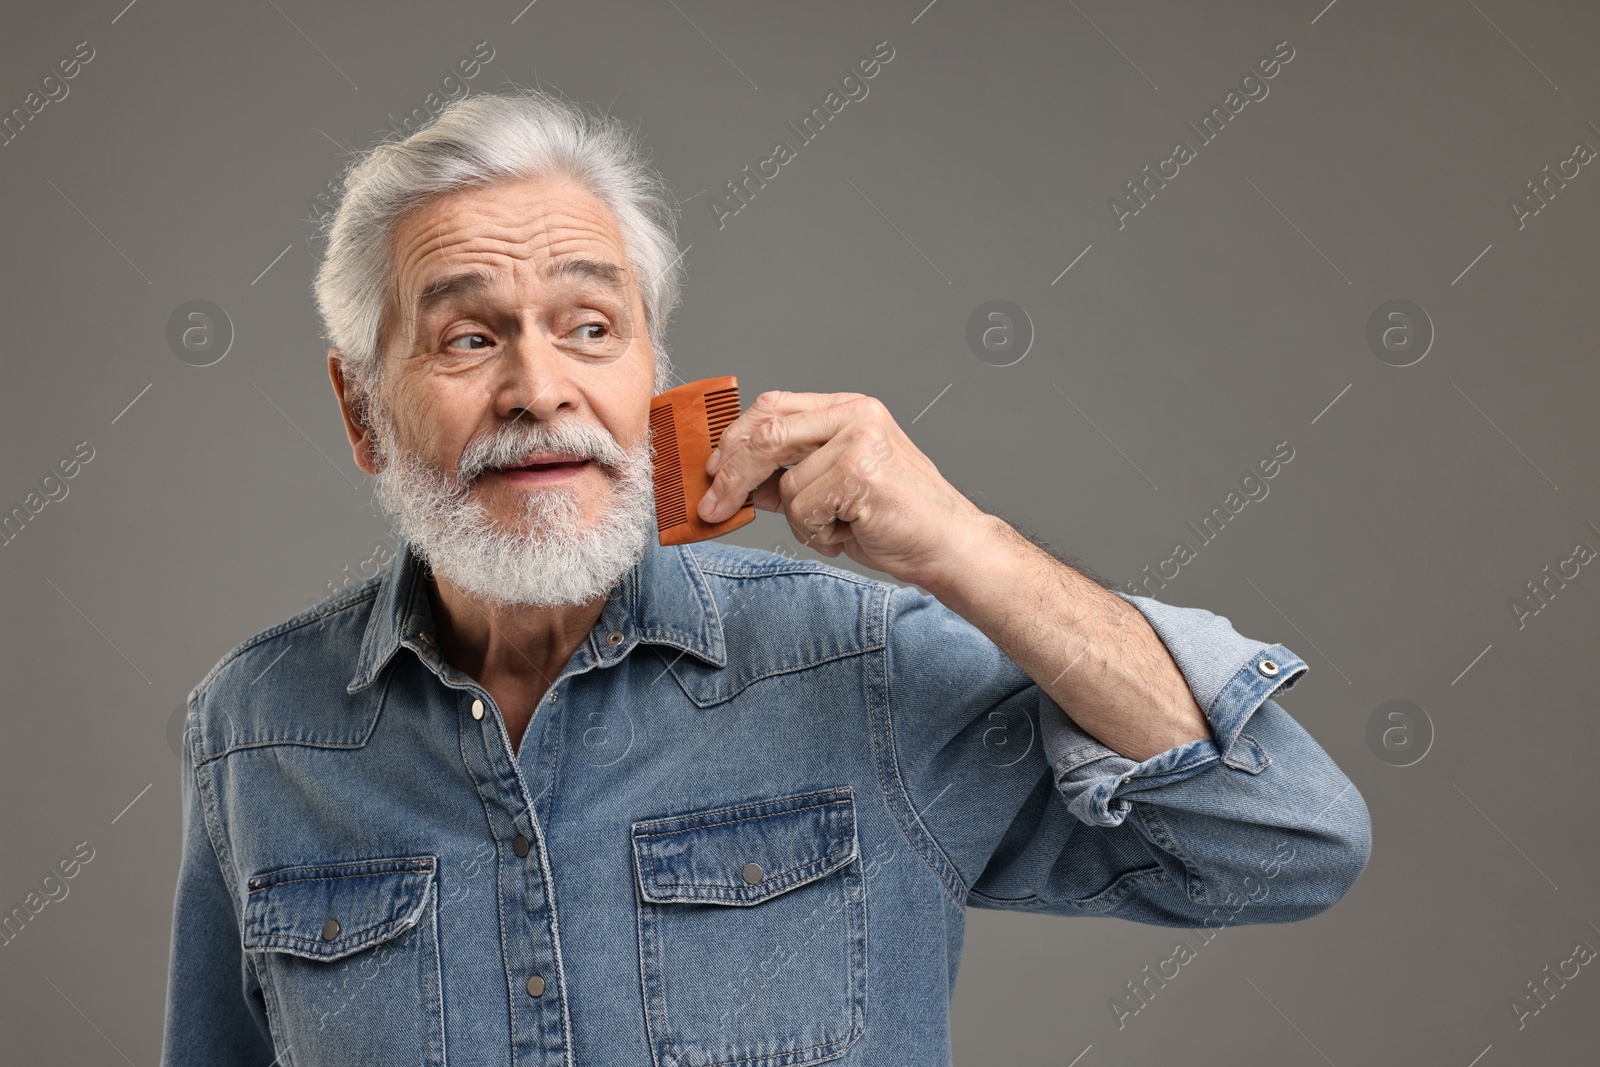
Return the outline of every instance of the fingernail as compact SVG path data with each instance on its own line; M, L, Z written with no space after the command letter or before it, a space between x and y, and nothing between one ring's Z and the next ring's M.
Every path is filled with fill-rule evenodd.
M712 491L708 490L702 499L699 505L698 511L702 519L709 521L716 508L717 500L716 494Z
M718 448L713 448L709 456L707 467L707 472L714 474L716 470L720 465L723 459L723 455Z

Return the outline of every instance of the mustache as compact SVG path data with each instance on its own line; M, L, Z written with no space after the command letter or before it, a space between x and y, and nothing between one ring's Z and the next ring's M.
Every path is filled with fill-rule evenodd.
M553 422L535 423L516 421L505 423L491 431L473 438L464 449L457 465L456 478L458 488L466 489L490 469L516 465L532 454L545 452L568 453L592 460L614 478L628 461L629 454L608 431L598 424L572 417ZM648 435L645 440L648 453L653 453Z

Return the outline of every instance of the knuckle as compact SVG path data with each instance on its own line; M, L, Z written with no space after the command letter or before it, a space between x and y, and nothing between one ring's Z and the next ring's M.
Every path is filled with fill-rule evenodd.
M858 394L849 402L851 406L856 407L874 417L886 417L890 414L885 404L876 397Z
M777 447L782 444L786 435L784 425L781 421L773 419L762 423L753 429L749 436L750 442L758 447L767 448Z
M858 440L850 450L849 457L852 466L863 477L870 477L878 472L881 463L878 450L870 437L866 440Z
M881 456L884 451L888 449L887 435L879 426L864 426L858 434L857 443L858 451L863 450L874 456Z

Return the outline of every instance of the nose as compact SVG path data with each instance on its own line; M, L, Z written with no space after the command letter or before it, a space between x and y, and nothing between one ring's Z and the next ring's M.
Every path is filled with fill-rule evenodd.
M497 416L505 420L548 421L577 414L582 405L582 395L570 374L571 360L554 346L540 331L522 331L507 343L507 350L490 385L493 407Z

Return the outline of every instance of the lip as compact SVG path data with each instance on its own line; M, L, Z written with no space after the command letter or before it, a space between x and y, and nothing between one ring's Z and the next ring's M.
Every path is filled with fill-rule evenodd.
M564 481L577 476L595 465L592 459L568 453L536 453L526 459L525 464L539 465L495 470L484 471L518 485L538 485Z

